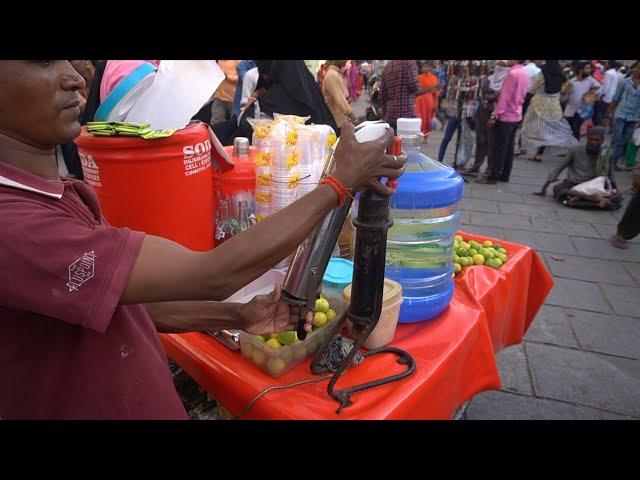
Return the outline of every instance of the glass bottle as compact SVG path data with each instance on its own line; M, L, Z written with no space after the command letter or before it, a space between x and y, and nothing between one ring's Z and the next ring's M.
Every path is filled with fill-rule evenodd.
M246 230L252 225L249 219L248 208L248 203L245 199L238 202L239 222L239 230L242 231Z
M239 233L240 229L238 222L229 215L229 205L227 199L221 199L219 203L219 222L216 228L215 238L218 244L221 244L238 233Z

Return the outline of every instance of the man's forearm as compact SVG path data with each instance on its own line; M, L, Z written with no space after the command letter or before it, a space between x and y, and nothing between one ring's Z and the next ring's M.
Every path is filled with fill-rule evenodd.
M202 301L182 301L180 302L164 302L144 304L158 331L162 333L183 333L197 331L211 330L215 331L225 329L244 329L240 312L241 304L233 303Z

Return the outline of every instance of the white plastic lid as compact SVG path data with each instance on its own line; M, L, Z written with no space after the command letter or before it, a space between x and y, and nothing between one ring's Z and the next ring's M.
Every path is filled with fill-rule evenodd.
M397 132L399 136L421 135L421 128L422 120L419 118L398 118L397 121Z
M388 128L390 128L389 124L384 122L364 122L358 127L362 127L355 132L355 138L359 143L363 143L369 141L374 140L382 136Z

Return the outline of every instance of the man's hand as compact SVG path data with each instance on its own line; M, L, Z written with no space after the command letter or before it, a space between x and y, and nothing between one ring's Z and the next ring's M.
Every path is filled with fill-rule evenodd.
M360 143L355 139L354 127L351 123L347 123L342 126L340 140L335 152L336 160L336 168L333 175L347 188L357 191L370 187L374 189L380 194L386 196L392 195L393 191L380 183L380 177L397 178L402 175L407 158L406 153L395 157L384 152L391 142L394 135L391 128L381 137L375 140Z
M542 187L540 191L538 192L533 192L534 195L545 197L546 193L548 186L553 182L547 181Z
M243 330L253 334L261 334L276 333L286 331L296 330L299 316L300 307L294 306L290 304L281 298L281 285L276 283L274 292L269 295L263 295L254 297L251 301L240 308L240 313L242 320ZM305 320L305 331L312 332L313 311L307 313Z
M490 118L487 123L487 127L489 128L493 128L495 124L495 118Z

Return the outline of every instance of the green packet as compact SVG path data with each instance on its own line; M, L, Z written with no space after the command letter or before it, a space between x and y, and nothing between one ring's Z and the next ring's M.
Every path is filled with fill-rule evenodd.
M145 132L140 135L143 139L149 139L164 138L169 137L175 133L176 129L164 129L166 130L161 130Z

